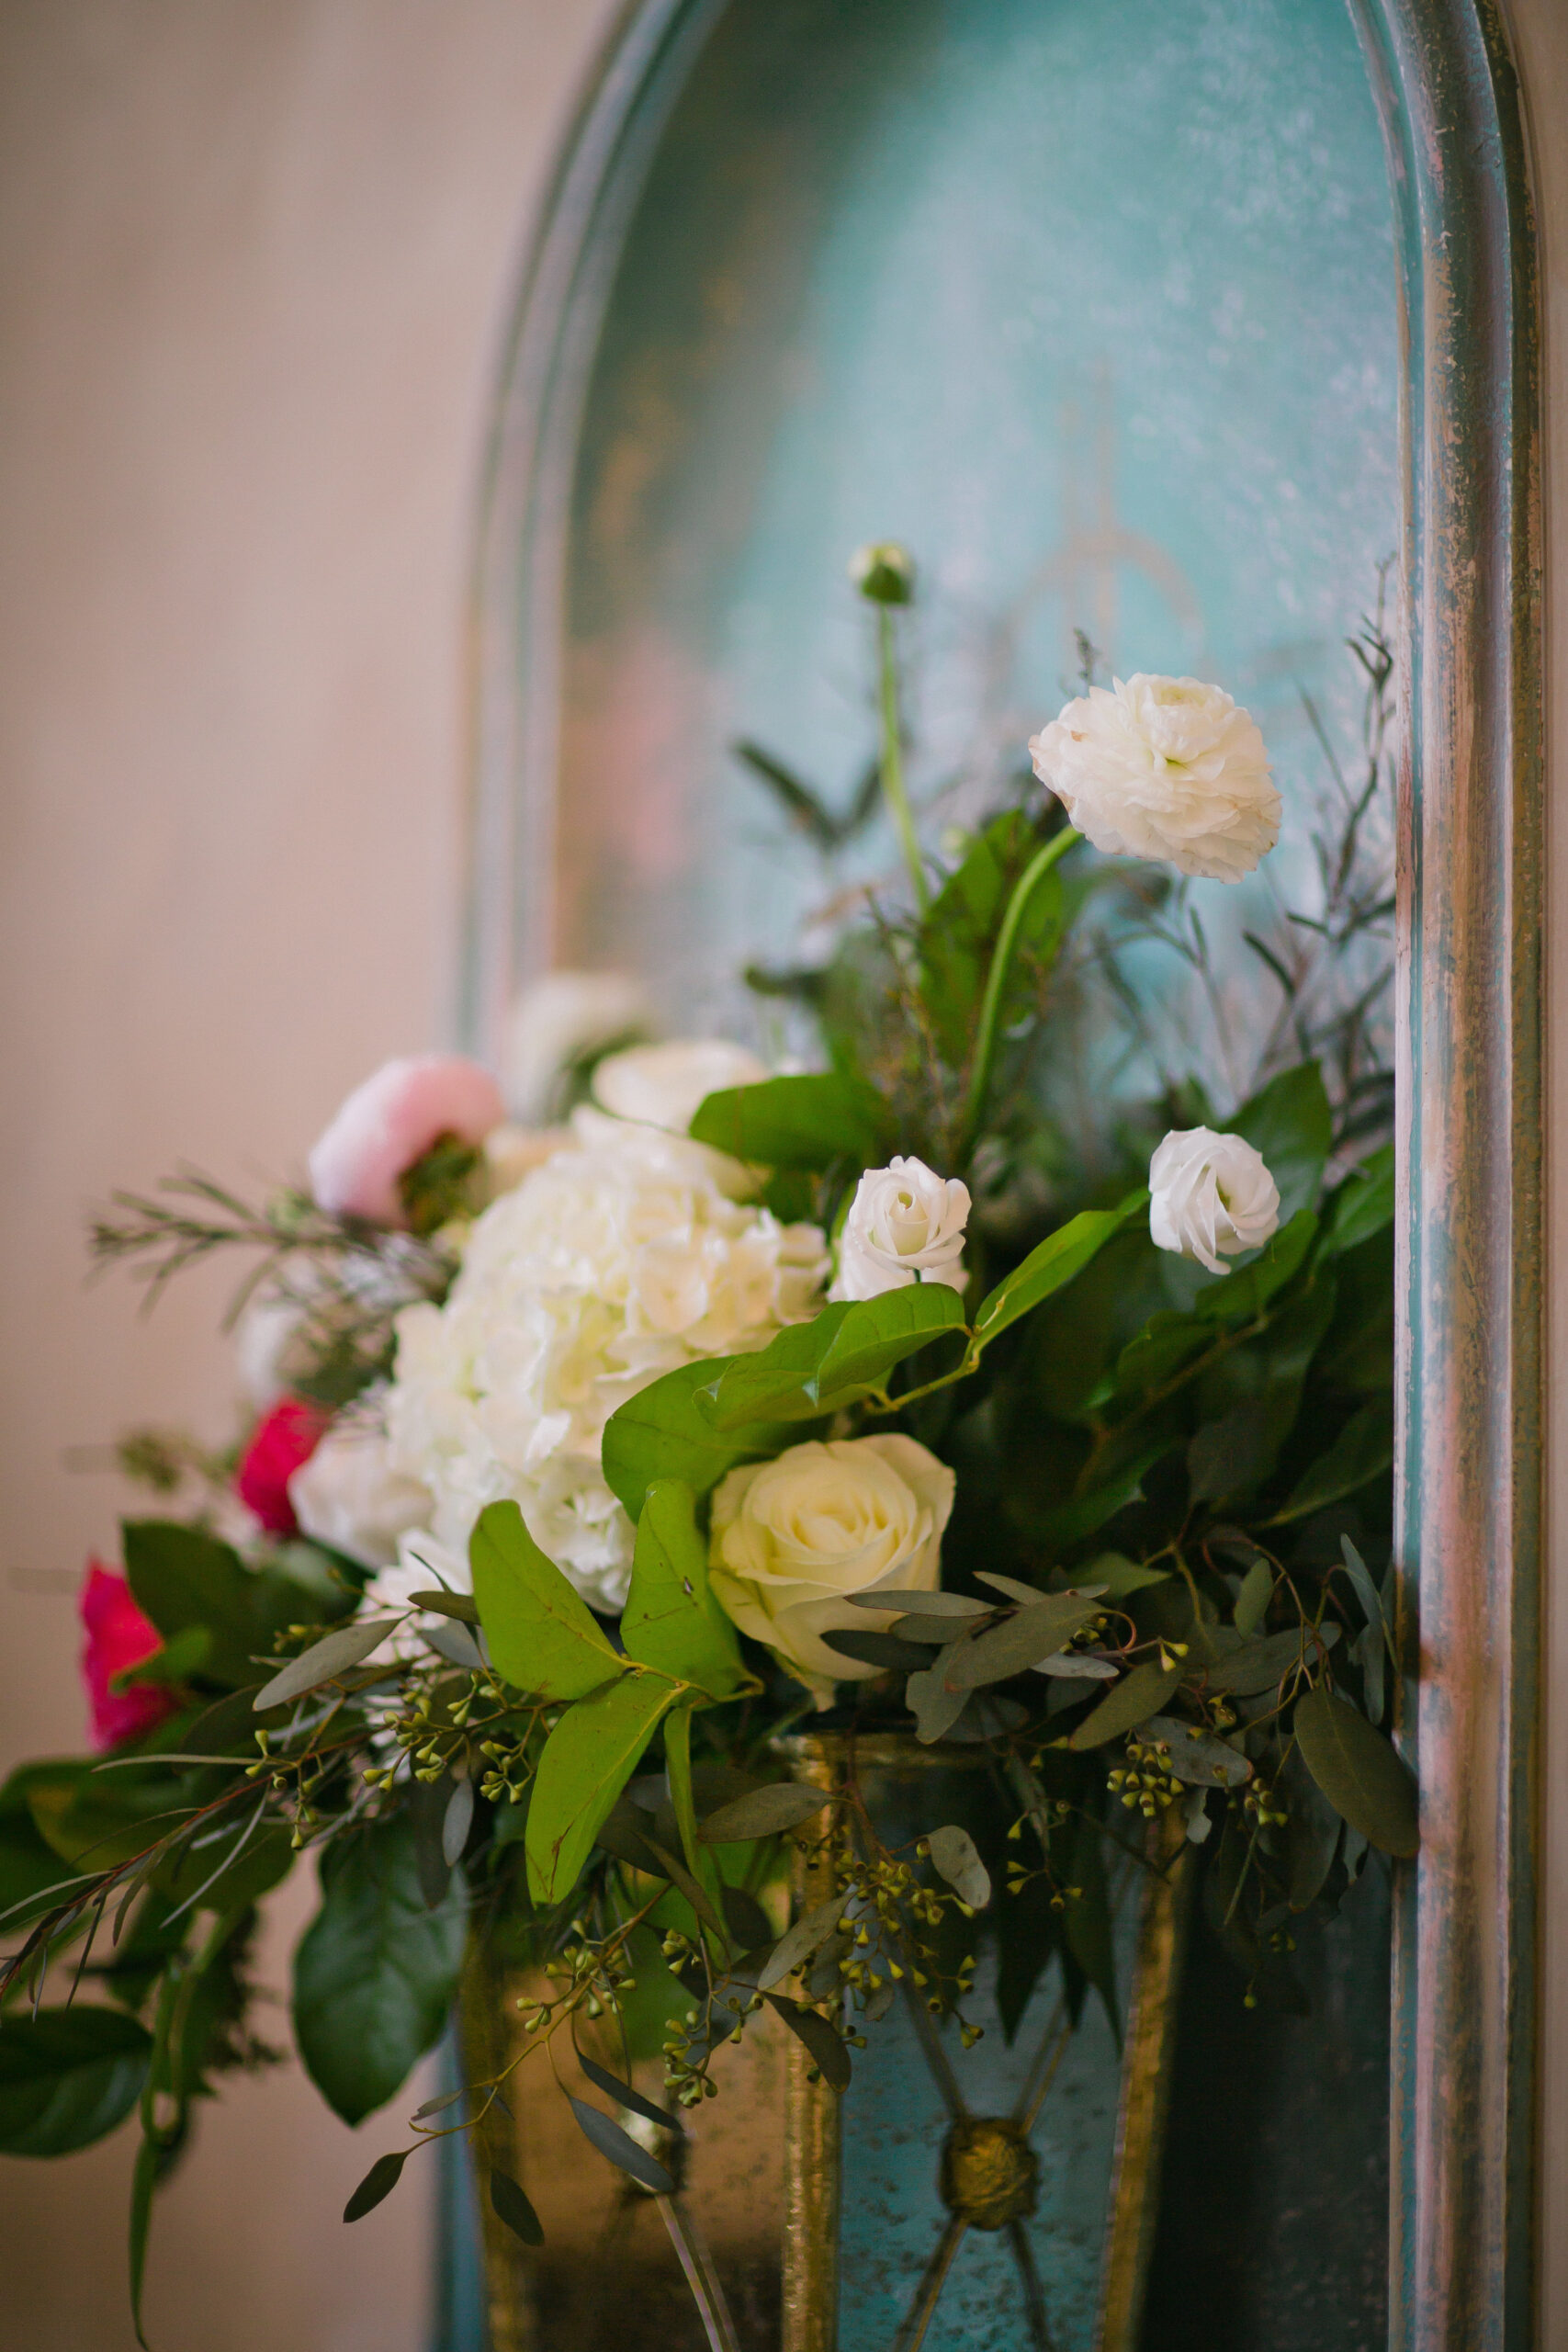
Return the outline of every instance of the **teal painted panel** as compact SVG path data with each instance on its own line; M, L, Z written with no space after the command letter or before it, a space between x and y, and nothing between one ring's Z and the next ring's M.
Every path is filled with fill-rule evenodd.
M872 744L860 611L843 578L848 551L868 537L899 535L921 555L926 590L911 648L919 669L917 786L936 813L963 820L988 802L1069 687L1078 624L1119 667L1201 671L1229 684L1264 725L1289 804L1314 801L1324 775L1296 689L1308 686L1342 738L1353 726L1351 667L1337 650L1398 540L1395 282L1388 187L1377 122L1355 33L1341 0L735 0L669 120L626 241L587 396L569 552L557 960L639 965L678 1015L755 1023L730 975L749 956L791 954L825 880L728 756L732 739L751 734L843 795ZM874 833L852 875L892 870L891 842Z

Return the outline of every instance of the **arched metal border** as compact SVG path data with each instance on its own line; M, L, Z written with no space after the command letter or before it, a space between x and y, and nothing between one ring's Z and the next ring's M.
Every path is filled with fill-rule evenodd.
M1542 1497L1542 966L1543 833L1539 339L1535 241L1521 102L1506 33L1494 0L1352 0L1384 127L1397 220L1404 351L1406 743L1401 813L1401 1320L1397 1527L1410 1657L1420 1654L1404 1734L1421 1765L1423 1850L1405 1876L1396 1930L1390 2344L1394 2352L1526 2352L1533 2333L1536 2208L1538 1747ZM472 861L461 1021L471 1046L491 1047L514 978L549 960L560 594L574 446L588 373L623 237L664 121L725 0L632 0L615 24L564 151L521 284L487 469L474 606Z

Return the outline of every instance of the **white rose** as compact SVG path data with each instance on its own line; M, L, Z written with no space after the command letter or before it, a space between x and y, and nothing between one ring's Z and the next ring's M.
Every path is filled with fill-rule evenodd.
M605 1057L593 1071L592 1094L603 1109L624 1120L640 1122L683 1136L703 1100L712 1092L758 1082L769 1075L765 1066L746 1048L722 1040L682 1040L635 1048Z
M429 1488L394 1468L388 1435L367 1413L355 1411L338 1417L308 1460L288 1480L288 1493L302 1532L371 1568L385 1567L397 1557L400 1536L428 1521L433 1500Z
M836 1300L865 1300L923 1279L961 1291L967 1278L961 1261L971 1196L960 1180L941 1178L916 1158L894 1157L886 1169L866 1170L862 1176L840 1237L837 1275L829 1296Z
M1216 1276L1227 1271L1221 1259L1264 1244L1279 1229L1280 1192L1260 1154L1241 1137L1201 1128L1168 1133L1153 1155L1149 1170L1151 1237L1156 1246L1198 1261Z
M634 1538L629 1520L602 1475L604 1425L619 1404L664 1373L705 1357L759 1350L784 1326L816 1313L828 1264L824 1238L815 1226L786 1226L746 1198L747 1172L723 1153L583 1105L573 1116L569 1142L488 1209L470 1227L461 1270L444 1306L420 1304L399 1316L395 1374L385 1402L395 1466L431 1490L427 1532L446 1556L462 1559L477 1514L492 1499L516 1499L536 1541L586 1598L603 1610L619 1607L627 1587Z
M732 1470L714 1493L711 1526L711 1589L740 1631L772 1647L824 1707L830 1704L835 1682L871 1676L880 1669L837 1654L819 1638L827 1630L885 1630L897 1613L865 1610L848 1597L877 1589L931 1590L939 1586L941 1540L954 1501L955 1475L907 1435L888 1434L791 1447L773 1462Z
M1172 863L1187 875L1234 883L1251 872L1279 839L1281 808L1261 734L1249 715L1221 688L1192 679L1140 674L1067 703L1057 718L1029 741L1036 775L1063 800L1072 822L1101 851Z
M652 1010L642 983L629 973L559 970L547 974L520 991L506 1019L502 1061L502 1088L513 1116L525 1125L536 1125L558 1110L558 1089L562 1076L575 1062L656 1029Z

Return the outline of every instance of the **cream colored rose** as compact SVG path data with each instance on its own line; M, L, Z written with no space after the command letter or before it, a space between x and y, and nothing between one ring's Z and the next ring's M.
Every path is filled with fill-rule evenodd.
M886 1169L867 1170L862 1176L840 1237L838 1271L830 1294L833 1300L866 1300L921 1279L961 1290L966 1279L961 1261L971 1196L959 1180L941 1178L916 1158L895 1157Z
M1036 775L1061 798L1073 823L1101 851L1172 863L1190 876L1234 883L1251 872L1278 841L1282 810L1261 734L1249 714L1221 688L1192 679L1139 674L1067 703L1057 718L1029 741Z
M1261 1155L1240 1136L1201 1128L1168 1133L1152 1157L1149 1172L1151 1237L1157 1247L1196 1261L1215 1275L1225 1272L1223 1258L1259 1246L1278 1231L1280 1204L1278 1189Z
M886 1629L895 1615L858 1607L850 1597L877 1589L931 1590L939 1586L941 1541L954 1501L955 1475L925 1448L903 1434L794 1445L771 1463L732 1470L716 1489L712 1508L711 1578L714 1594L742 1632L773 1648L824 1707L831 1703L835 1682L868 1677L879 1669L840 1655L820 1639L827 1631Z
M624 1120L637 1121L683 1136L703 1100L712 1092L758 1082L769 1075L764 1065L744 1047L721 1040L678 1040L637 1047L607 1057L594 1070L592 1095L603 1109Z

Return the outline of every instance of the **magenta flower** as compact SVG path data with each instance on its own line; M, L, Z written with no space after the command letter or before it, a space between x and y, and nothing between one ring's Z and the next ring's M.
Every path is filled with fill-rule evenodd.
M287 1538L298 1532L298 1521L288 1492L289 1478L310 1458L333 1417L329 1409L296 1396L286 1396L256 1424L236 1474L235 1487L240 1498L270 1533Z
M78 1609L85 1636L80 1655L80 1668L89 1704L91 1746L100 1753L142 1736L177 1710L180 1702L171 1690L152 1685L134 1685L120 1692L112 1689L113 1678L147 1659L163 1646L161 1635L135 1601L126 1578L91 1559L79 1596Z
M309 1155L310 1182L318 1206L332 1215L354 1216L393 1227L406 1224L397 1182L443 1135L453 1134L469 1145L479 1145L504 1120L504 1105L495 1080L479 1064L460 1057L423 1056L389 1060L348 1096Z

